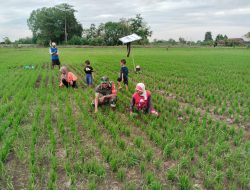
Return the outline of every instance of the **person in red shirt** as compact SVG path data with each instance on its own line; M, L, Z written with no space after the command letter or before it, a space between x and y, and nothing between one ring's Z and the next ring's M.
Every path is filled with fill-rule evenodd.
M133 94L132 99L130 106L130 116L131 114L132 116L134 107L135 107L135 111L138 112L149 113L156 116L159 116L159 113L152 107L151 92L147 90L145 90L145 85L142 83L138 83L136 86L136 92Z
M95 106L95 113L99 112L98 111L98 105L108 104L109 102L110 106L110 107L114 108L116 107L117 93L115 85L115 83L111 81L109 81L109 78L105 76L104 75L101 79L101 84L97 86L95 91L96 91L95 99L92 103L93 106Z
M71 72L69 72L66 66L62 66L60 70L62 74L61 75L60 87L66 86L67 88L69 87L78 88L77 83L76 85L77 77Z

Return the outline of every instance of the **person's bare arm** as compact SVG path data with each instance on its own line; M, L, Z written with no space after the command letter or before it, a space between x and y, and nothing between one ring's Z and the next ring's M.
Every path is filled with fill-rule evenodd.
M98 111L98 94L96 94L95 99L95 113L99 112Z
M133 97L130 104L130 115L132 115L133 111L132 111L135 104L135 99Z

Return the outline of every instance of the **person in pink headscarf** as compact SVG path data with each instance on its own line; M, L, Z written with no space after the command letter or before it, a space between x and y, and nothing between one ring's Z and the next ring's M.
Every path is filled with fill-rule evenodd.
M135 107L135 111L138 112L149 113L156 116L159 116L159 113L152 107L151 92L145 89L145 85L142 83L138 83L136 86L136 92L133 94L132 99L130 106L130 116L131 114L132 116L134 107Z

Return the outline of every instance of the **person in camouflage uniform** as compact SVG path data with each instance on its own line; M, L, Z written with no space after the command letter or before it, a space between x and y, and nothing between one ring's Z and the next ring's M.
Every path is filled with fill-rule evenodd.
M96 92L95 96L95 100L91 103L95 106L95 113L99 112L98 111L98 106L101 105L106 104L110 104L111 107L114 108L116 107L117 93L115 85L115 83L111 81L109 81L109 78L105 76L104 75L101 79L101 84L97 86L95 92Z

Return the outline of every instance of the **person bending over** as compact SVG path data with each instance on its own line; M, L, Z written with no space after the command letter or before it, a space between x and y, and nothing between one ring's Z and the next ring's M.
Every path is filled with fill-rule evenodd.
M66 86L67 88L69 87L76 88L74 89L78 88L77 83L76 85L77 77L71 72L69 72L66 66L62 66L60 70L61 72L61 79L60 84L59 86L61 87Z
M101 79L101 81L100 85L97 86L95 92L96 90L95 99L93 103L92 103L95 107L95 113L99 112L98 111L98 106L101 105L106 104L110 104L110 107L115 108L116 106L117 97L117 93L116 88L114 82L110 81L109 82L109 78L105 76L104 75Z

